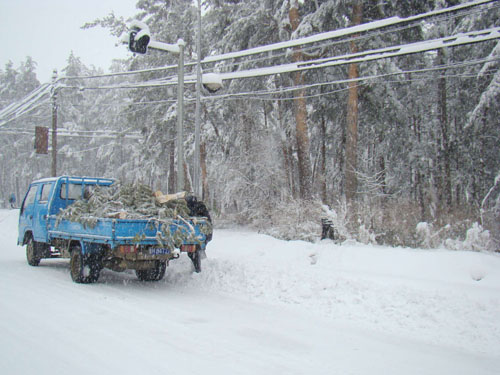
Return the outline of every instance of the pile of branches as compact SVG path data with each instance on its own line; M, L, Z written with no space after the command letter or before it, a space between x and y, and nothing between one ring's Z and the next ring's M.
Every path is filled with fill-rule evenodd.
M167 221L170 219L186 218L190 217L190 210L185 199L175 199L162 203L155 198L154 193L149 186L141 184L124 184L116 183L110 186L87 186L90 190L86 191L85 197L76 201L58 214L58 218L57 225L62 219L81 223L85 226L94 228L99 218L140 219L155 219L159 221Z

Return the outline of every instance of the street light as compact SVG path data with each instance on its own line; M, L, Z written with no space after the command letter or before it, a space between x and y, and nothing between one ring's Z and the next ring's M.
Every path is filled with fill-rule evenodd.
M195 141L194 164L194 177L193 179L195 196L202 198L202 192L200 181L200 144L201 122L201 85L202 81L201 68L201 0L197 0L198 9L197 10L197 25L196 48L197 61L196 62L196 95L195 118Z
M223 87L223 81L221 75L217 73L204 73L206 74L202 74L202 83L205 88L211 93L215 93L216 92Z

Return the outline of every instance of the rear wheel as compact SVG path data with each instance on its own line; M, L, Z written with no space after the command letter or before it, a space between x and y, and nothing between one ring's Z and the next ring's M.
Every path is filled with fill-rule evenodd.
M70 269L72 280L77 283L93 283L98 280L101 267L100 266L98 257L94 255L83 254L80 245L73 246L71 253Z
M30 237L27 243L26 252L27 261L30 266L38 266L40 262L41 258L41 256L37 242L34 241L32 237Z
M160 280L164 277L166 269L166 262L162 261L156 261L155 265L153 268L145 270L136 270L136 275L140 281L158 281Z

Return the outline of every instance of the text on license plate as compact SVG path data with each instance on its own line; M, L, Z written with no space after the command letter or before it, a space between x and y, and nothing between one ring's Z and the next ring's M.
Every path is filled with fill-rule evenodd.
M149 251L151 255L161 255L170 254L170 250L167 248L149 248Z

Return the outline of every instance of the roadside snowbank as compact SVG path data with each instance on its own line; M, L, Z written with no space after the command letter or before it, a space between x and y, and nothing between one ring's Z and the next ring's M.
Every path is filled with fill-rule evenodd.
M215 291L250 299L296 306L342 323L455 347L496 356L500 342L500 257L496 254L458 251L391 248L356 244L340 245L325 240L315 244L299 241L284 242L265 235L234 230L220 230L215 233L213 242L209 244L203 272L199 274L189 274L190 263L183 259L169 268L165 281L178 287Z

